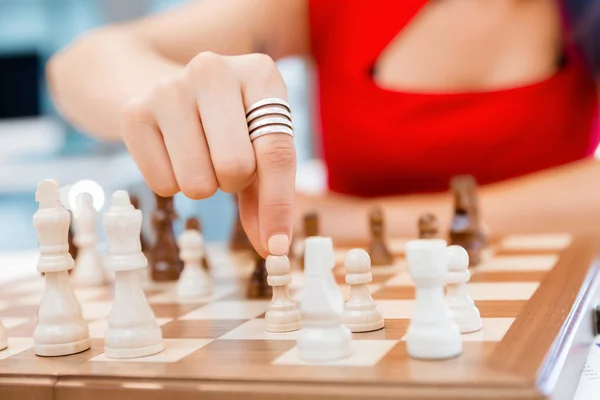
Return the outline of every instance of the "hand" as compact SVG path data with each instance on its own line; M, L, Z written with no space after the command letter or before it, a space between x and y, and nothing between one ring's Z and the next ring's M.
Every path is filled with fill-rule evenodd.
M172 196L180 191L193 200L211 197L219 189L228 193L237 193L242 224L256 250L264 257L268 254L269 241L273 236L272 247L287 248L292 236L292 209L295 189L296 155L292 137L283 133L269 134L250 141L246 118L246 108L259 100L272 97L288 100L286 86L274 62L267 56L260 54L236 56L222 56L207 52L199 54L179 73L163 79L146 95L129 101L122 110L121 129L123 140L151 189L160 196Z

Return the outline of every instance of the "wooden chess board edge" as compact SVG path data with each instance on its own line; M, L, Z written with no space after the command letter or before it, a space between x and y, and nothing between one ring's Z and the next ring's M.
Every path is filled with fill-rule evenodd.
M55 376L40 376L42 375L30 376L25 375L17 376L12 375L8 376L0 375L0 399L38 400L51 400L55 398L53 392L57 379Z
M511 373L531 380L540 393L550 393L557 382L552 377L560 376L579 330L591 324L580 323L584 319L591 319L591 299L596 296L600 274L598 259L600 239L596 237L575 237L570 247L563 251L558 262L541 283L537 291L525 305L504 337L487 361L489 366L498 370ZM593 336L591 329L582 345L588 349L592 342ZM571 368L582 368L586 358L581 358L579 365L573 365L574 360L568 360ZM576 380L573 384L573 391L577 384Z
M178 400L194 400L200 397L204 400L272 400L285 398L287 400L303 400L307 398L322 400L358 399L363 400L378 399L429 400L541 400L545 398L529 387L469 387L467 392L463 386L446 386L442 387L351 384L315 384L287 382L264 382L169 380L135 380L100 378L62 377L56 382L53 400L78 400L83 398L90 400L112 398L126 398L130 400L154 400L171 399L176 395Z

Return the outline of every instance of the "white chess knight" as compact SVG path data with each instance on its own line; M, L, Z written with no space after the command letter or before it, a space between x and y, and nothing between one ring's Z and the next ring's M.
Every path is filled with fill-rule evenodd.
M342 322L353 332L365 332L378 330L383 328L385 324L381 311L371 296L368 285L372 281L371 266L370 258L367 252L361 249L352 249L346 254L345 263L346 274L345 279L346 283L350 285L350 293L349 298L346 302Z
M0 321L0 351L6 349L8 345L7 340L7 333L6 329L1 320Z
M406 257L410 274L416 286L416 294L413 315L406 335L407 351L411 357L419 359L445 359L455 357L462 353L461 333L444 298L444 283L447 273L446 241L441 239L420 239L407 242L406 247Z
M198 230L192 229L187 229L181 233L178 239L178 243L180 250L180 257L185 265L177 283L176 290L178 296L186 298L198 298L210 295L212 290L210 278L201 265L204 254L204 242L202 236Z
M302 317L296 303L289 295L288 287L291 282L291 270L288 256L283 255L277 256L273 255L269 255L266 260L266 267L268 274L267 281L269 285L273 287L273 297L265 316L265 330L272 332L288 332L300 329Z
M108 282L108 276L103 264L103 260L97 248L97 227L98 219L97 212L93 205L93 197L88 193L81 193L77 199L77 209L74 219L75 231L74 242L78 247L78 253L75 261L76 265L71 277L72 282L78 286L99 286Z
M105 355L110 358L134 358L147 356L161 352L164 348L162 332L156 322L154 314L148 303L142 288L140 269L146 268L147 260L141 250L140 234L143 214L132 206L127 191L116 191L112 196L111 207L103 216L104 225L108 238L108 254L106 262L107 267L115 271L114 302L108 320L108 328L105 334Z
M299 357L303 360L311 362L330 362L348 357L353 354L352 337L350 330L342 324L342 316L344 309L344 303L339 288L331 286L335 281L332 275L333 247L331 239L323 237L310 237L305 240L305 281L300 308L303 319L302 326L298 336L297 345Z
M470 273L468 269L469 263L469 258L468 253L462 246L453 245L447 247L446 252L448 267L448 272L446 278L446 300L451 310L454 320L462 333L474 332L482 329L482 322L479 311L470 297L467 292L466 284L470 279Z
M63 207L60 202L60 195L58 183L53 180L43 180L38 185L36 193L36 200L39 204L39 208L33 217L33 223L38 237L40 256L37 266L37 270L45 274L45 287L38 311L38 322L34 331L34 347L36 355L45 356L61 356L78 353L91 348L88 326L82 317L80 304L76 298L67 272L74 267L75 263L68 250L68 234L70 222L70 215Z

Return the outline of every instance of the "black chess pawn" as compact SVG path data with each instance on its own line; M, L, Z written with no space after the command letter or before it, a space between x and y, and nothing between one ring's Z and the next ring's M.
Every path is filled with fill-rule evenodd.
M179 257L179 251L173 229L173 222L177 217L173 203L173 197L163 197L156 195L156 208L152 216L152 223L155 234L155 242L149 253L150 268L153 281L174 281L178 279L183 268L183 264Z
M268 273L266 266L266 260L259 255L258 253L254 252L254 256L255 268L249 280L247 290L247 298L254 299L272 299L272 287L267 283Z
M439 232L439 222L437 218L434 214L428 213L423 215L419 218L418 225L419 235L419 239L432 239L437 237Z
M385 231L383 212L380 208L376 208L369 214L371 240L369 246L368 252L371 259L371 265L376 266L393 265L393 257L386 244L384 231Z

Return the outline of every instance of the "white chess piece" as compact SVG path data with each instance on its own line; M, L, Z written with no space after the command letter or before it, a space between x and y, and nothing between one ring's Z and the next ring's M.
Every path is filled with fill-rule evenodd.
M103 265L103 260L97 249L97 225L98 221L97 212L93 205L93 197L88 193L81 193L77 199L78 206L74 219L75 231L74 242L78 247L78 253L75 261L76 265L71 276L72 282L78 286L100 286L108 282L108 277Z
M161 328L156 323L154 314L148 303L142 288L140 270L147 266L147 260L141 250L140 233L142 221L142 212L132 207L127 191L116 191L112 196L111 208L104 214L103 220L108 238L108 246L107 267L115 271L114 302L109 316L107 329L104 340L105 346L104 351L106 356L110 358L134 358L147 356L161 352L164 347Z
M42 356L62 356L78 353L89 349L91 345L87 324L82 317L80 304L76 298L67 272L74 267L75 263L68 250L68 234L70 222L70 215L60 203L60 193L58 183L53 180L44 180L38 183L36 194L36 200L39 204L39 208L33 217L33 223L38 237L40 256L37 266L37 270L45 274L45 287L38 311L38 322L34 331L34 344L35 354Z
M211 292L211 285L210 278L201 265L204 254L204 243L202 236L198 230L188 229L181 233L178 239L178 243L180 250L180 257L184 264L184 267L177 283L176 290L178 297L191 298L199 298L208 296Z
M0 351L6 349L8 345L7 342L7 333L6 329L1 320L0 321Z
M301 314L295 302L289 295L288 286L291 282L291 269L288 256L282 255L281 256L269 255L266 260L266 267L268 274L267 281L269 285L273 287L273 297L265 316L265 330L271 332L287 332L299 330L301 326Z
M331 239L323 237L310 237L305 240L305 281L300 308L303 319L302 326L298 336L297 345L299 356L302 360L313 362L330 362L348 357L353 353L352 338L350 330L342 324L341 320L344 308L343 298L337 288L337 294L331 284L332 276L333 248Z
M385 324L381 311L371 296L368 285L372 281L371 266L370 258L367 252L361 249L352 249L346 254L345 263L346 274L345 279L346 283L350 285L350 293L348 301L345 304L345 308L342 320L345 325L353 332L366 332L378 330L383 328Z
M448 273L446 277L447 286L446 299L452 313L454 320L462 333L474 332L482 329L482 322L479 310L477 308L467 292L466 284L470 279L470 273L468 269L469 263L469 259L468 252L462 247L457 245L447 246L446 252L448 267Z
M444 298L444 281L447 274L446 241L441 239L423 239L406 242L406 257L410 274L416 286L416 295L413 314L406 337L408 354L412 357L419 359L445 359L455 357L462 353L462 344L460 331L453 319L449 308Z

